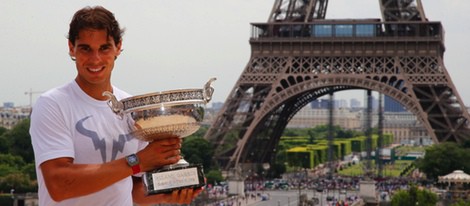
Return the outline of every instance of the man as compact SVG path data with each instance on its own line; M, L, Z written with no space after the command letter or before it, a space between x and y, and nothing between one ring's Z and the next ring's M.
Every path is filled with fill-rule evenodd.
M119 99L131 96L111 84L111 75L115 61L121 53L123 31L116 20L114 14L102 7L96 7L86 7L76 12L71 22L68 37L69 54L76 65L77 75L74 81L60 87L47 91L38 98L32 112L30 133L34 150L39 189L39 201L41 206L62 205L107 205L114 206L121 205L130 206L134 204L168 203L187 204L200 193L202 189L185 189L174 191L170 194L162 194L146 196L144 187L138 174L170 164L176 163L180 158L181 138L173 138L158 140L148 143L132 138L127 121L117 118L107 104L107 98L101 94L105 91L110 91Z

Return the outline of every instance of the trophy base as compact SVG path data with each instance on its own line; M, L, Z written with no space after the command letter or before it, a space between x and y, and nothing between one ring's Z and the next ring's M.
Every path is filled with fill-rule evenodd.
M184 166L178 167L167 167L160 169L155 170L144 173L143 177L143 181L146 192L147 195L151 195L165 193L170 193L175 190L178 190L186 188L199 188L205 185L205 179L202 165L197 164L195 165Z

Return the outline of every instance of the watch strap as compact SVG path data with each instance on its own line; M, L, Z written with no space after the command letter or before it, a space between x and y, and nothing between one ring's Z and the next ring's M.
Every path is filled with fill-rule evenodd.
M141 172L141 169L139 164L136 165L132 166L131 165L132 172L133 170L133 175L134 175Z

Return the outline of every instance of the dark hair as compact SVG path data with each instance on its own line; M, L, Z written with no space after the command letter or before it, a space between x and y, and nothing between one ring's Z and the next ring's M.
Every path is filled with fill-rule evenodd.
M75 45L75 41L78 37L79 31L85 29L91 29L106 30L108 35L112 37L116 45L121 40L125 29L121 29L118 22L115 18L114 14L108 10L100 6L90 7L88 6L84 8L77 11L74 15L70 23L68 38L72 45Z

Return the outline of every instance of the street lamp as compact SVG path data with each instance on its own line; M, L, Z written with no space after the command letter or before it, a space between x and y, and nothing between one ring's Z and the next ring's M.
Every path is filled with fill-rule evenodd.
M319 201L321 205L322 206L323 206L323 189L324 191L323 186L317 186L316 189L316 191L320 193L320 197Z
M268 163L263 163L262 165L263 169L267 171L268 170L270 169L270 164Z
M262 164L262 168L263 168L265 172L265 176L267 176L267 173L270 168L270 164L268 163L264 163Z

